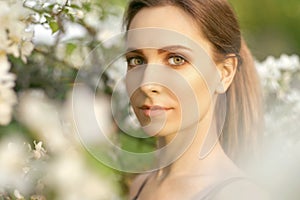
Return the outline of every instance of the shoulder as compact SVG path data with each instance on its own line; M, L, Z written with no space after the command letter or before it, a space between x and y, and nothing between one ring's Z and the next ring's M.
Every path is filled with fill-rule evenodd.
M129 194L130 199L134 198L139 191L139 190L150 174L151 173L147 173L145 174L141 174L136 176L130 185L130 189Z
M248 200L254 200L252 199L259 200L270 200L270 197L267 195L269 194L253 182L250 180L246 179L242 179L238 181L235 181L225 186L220 190L218 192L215 196L214 194L213 200L241 200L239 199Z

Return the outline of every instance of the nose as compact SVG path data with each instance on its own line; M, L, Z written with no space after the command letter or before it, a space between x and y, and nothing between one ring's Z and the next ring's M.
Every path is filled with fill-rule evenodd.
M140 87L141 91L142 91L146 94L149 95L154 94L158 94L160 93L158 88L157 85L157 84L152 83L149 83L145 84Z
M144 92L146 95L150 95L157 94L161 93L162 87L158 79L159 73L157 67L159 67L160 66L151 65L147 65L144 70L143 77L140 87L140 90Z

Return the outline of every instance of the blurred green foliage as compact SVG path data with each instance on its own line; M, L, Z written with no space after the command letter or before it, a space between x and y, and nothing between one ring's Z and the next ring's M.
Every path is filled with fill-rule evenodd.
M238 16L244 36L250 48L257 59L261 60L270 55L277 57L282 53L293 54L300 54L300 0L294 0L285 1L281 0L262 0L264 1L256 0L247 1L233 0L229 0L234 8Z
M104 22L112 15L122 15L116 7L124 8L129 0L95 0L93 4L83 4L81 8L75 5L61 8L63 12L53 13L51 6L36 11L43 17L37 24L48 24L53 33L57 32L55 45L37 45L33 53L28 59L27 65L20 60L10 55L9 59L12 65L11 71L18 76L16 83L15 92L20 93L29 89L38 89L43 90L48 97L63 102L66 98L68 92L72 89L78 70L72 63L71 55L76 53L76 50L85 48L89 52L97 46L100 42L97 38L97 33L103 31L102 27L92 27L80 18L76 18L70 11L69 8L78 9L87 13L96 8L102 12L97 14L99 14L99 22ZM287 1L279 0L265 0L261 1L255 0L248 1L230 0L238 16L244 36L250 48L257 59L261 60L270 55L277 57L281 54L285 53L290 54L300 54L300 0L294 0ZM123 150L134 152L138 152L143 153L152 151L155 147L156 142L154 138L146 140L132 137L118 130L115 135L115 139ZM120 184L123 188L121 193L125 194L127 190L126 186L132 175L111 170L101 164L91 155L84 151L87 161L95 168L107 175L114 173L118 174ZM5 127L0 127L0 137L14 133L22 133L32 140L37 139L33 133L24 125L17 120L19 119L14 119L11 124ZM65 33L65 28L66 22L70 22L81 25L88 33L81 38L76 38L71 41L62 41L62 37ZM90 64L96 66L104 66L100 56L102 52L114 56L119 46L114 46L106 48L101 46L100 51L96 53L95 57L97 62ZM109 76L105 73L102 80L104 85L100 90L106 93L111 94L113 90L109 84ZM59 58L56 54L60 54L61 47L65 47L63 58ZM86 77L93 77L92 74L99 74L100 68L93 71ZM91 83L88 83L93 87L94 79L90 78Z

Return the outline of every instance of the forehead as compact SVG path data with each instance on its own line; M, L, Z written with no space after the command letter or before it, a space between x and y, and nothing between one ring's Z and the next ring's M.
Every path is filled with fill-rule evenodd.
M162 6L158 7L144 8L138 12L132 20L129 29L144 28L150 27L161 28L167 29L180 32L184 32L188 35L194 32L197 32L196 24L195 24L193 19L186 13L181 9L177 7L173 6Z
M194 19L180 8L173 6L162 6L158 7L144 8L139 11L132 20L130 25L127 39L128 45L135 45L139 47L142 46L147 46L151 45L155 48L162 46L176 45L189 46L190 40L204 48L209 54L210 50L210 45L206 39L202 36L200 28L196 23ZM149 44L145 44L146 41Z

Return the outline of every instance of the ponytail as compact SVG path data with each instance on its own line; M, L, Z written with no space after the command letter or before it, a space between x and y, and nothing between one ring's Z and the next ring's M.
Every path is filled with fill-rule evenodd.
M258 154L259 146L260 146L258 137L261 133L263 125L263 121L262 94L260 82L254 63L253 58L244 40L242 39L240 52L241 62L233 81L226 93L226 115L225 122L222 133L220 137L220 140L225 151L232 159L238 162L243 162L242 157L246 155L249 156ZM217 108L223 107L222 102L217 102Z

